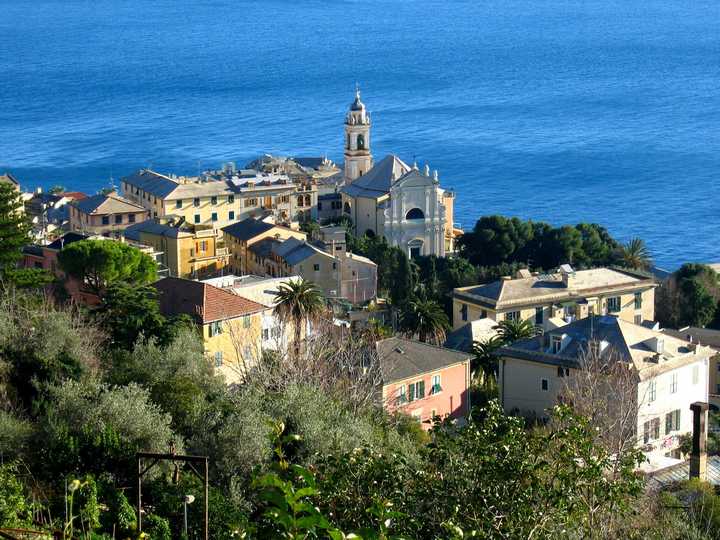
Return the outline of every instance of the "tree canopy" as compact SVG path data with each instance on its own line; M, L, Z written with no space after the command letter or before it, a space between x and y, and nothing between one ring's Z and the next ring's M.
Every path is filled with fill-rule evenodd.
M151 257L133 246L117 241L88 239L74 242L63 249L58 253L58 260L64 272L86 284L95 294L101 294L111 285L117 283L125 283L133 285L141 285L152 282L156 277L157 265Z

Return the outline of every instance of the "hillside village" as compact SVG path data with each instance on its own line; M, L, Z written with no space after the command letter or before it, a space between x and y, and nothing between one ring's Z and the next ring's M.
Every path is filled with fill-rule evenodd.
M612 478L667 490L685 478L720 486L720 461L715 413L720 409L720 278L712 265L687 264L671 275L657 273L641 240L619 244L600 225L584 224L560 229L493 216L481 218L473 230L463 231L452 220L456 193L441 186L441 175L428 165L409 164L393 154L376 161L371 150L371 118L358 90L344 118L342 165L323 157L262 156L239 169L233 162L194 177L143 169L120 179L119 188L92 195L58 188L25 192L11 172L0 177L7 217L1 227L17 227L18 241L3 248L4 310L19 309L11 289L43 298L49 312L91 320L92 333L76 339L111 343L103 369L113 375L94 389L98 402L140 373L152 380L152 359L176 342L203 361L183 376L195 393L176 397L191 401L250 388L283 396L291 381L328 393L343 392L354 410L381 411L384 420L367 421L406 439L443 441L457 430L472 429L482 417L494 418L511 432L553 425L568 405L599 431L607 468L627 466L628 476ZM229 428L222 422L209 440L201 441L188 425L173 424L178 442L209 454L213 468L239 464L237 456L212 461L216 446L260 436L261 429L220 437ZM83 379L71 369L50 377L55 356L38 372L22 363L35 395L69 392L62 381ZM9 375L2 385L16 389L1 395L8 411L26 409L31 418L40 408ZM85 447L70 468L55 464L63 474L90 472ZM162 381L153 379L150 394L161 407L176 398L162 395ZM136 443L133 452L168 452L166 442ZM500 255L502 234L526 238ZM406 527L407 537L428 537L424 527L416 523ZM277 428L281 437L306 424L296 418L296 425ZM339 515L346 528L362 524L362 519ZM55 526L38 512L24 521ZM234 472L209 473L218 483L227 482ZM338 501L326 499L322 511L337 510ZM161 496L149 495L159 517ZM211 422L209 415L193 419L193 426ZM200 532L201 512L193 508L196 529ZM526 533L512 532L492 537L520 538ZM225 387L208 390L210 377ZM137 519L133 533L142 532L142 520ZM557 242L535 242L543 234ZM322 437L326 426L307 436ZM528 267L525 261L549 261ZM19 369L10 358L7 370ZM298 450L297 459L312 459Z

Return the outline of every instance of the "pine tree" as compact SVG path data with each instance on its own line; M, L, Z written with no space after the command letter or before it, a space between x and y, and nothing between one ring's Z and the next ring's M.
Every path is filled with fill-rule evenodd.
M29 235L30 227L22 210L23 205L19 193L12 184L5 182L0 182L0 274L4 277L16 269L18 261L22 258L22 248L31 242Z

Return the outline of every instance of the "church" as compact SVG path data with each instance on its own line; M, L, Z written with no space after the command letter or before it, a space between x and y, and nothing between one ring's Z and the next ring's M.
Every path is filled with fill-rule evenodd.
M372 154L370 134L371 120L358 90L345 119L344 156L344 186L341 191L343 214L351 219L357 235L384 236L390 244L401 247L409 257L428 255L445 256L454 252L454 237L460 232L453 229L453 213L454 193L440 187L437 170L431 173L428 165L419 171L417 164L410 166L391 153L375 164Z

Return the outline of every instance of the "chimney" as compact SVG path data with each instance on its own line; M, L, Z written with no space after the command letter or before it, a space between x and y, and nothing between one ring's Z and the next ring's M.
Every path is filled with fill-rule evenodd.
M690 479L695 478L705 481L707 478L707 437L708 403L702 402L695 402L689 406L693 413L693 423L692 446L689 474Z

